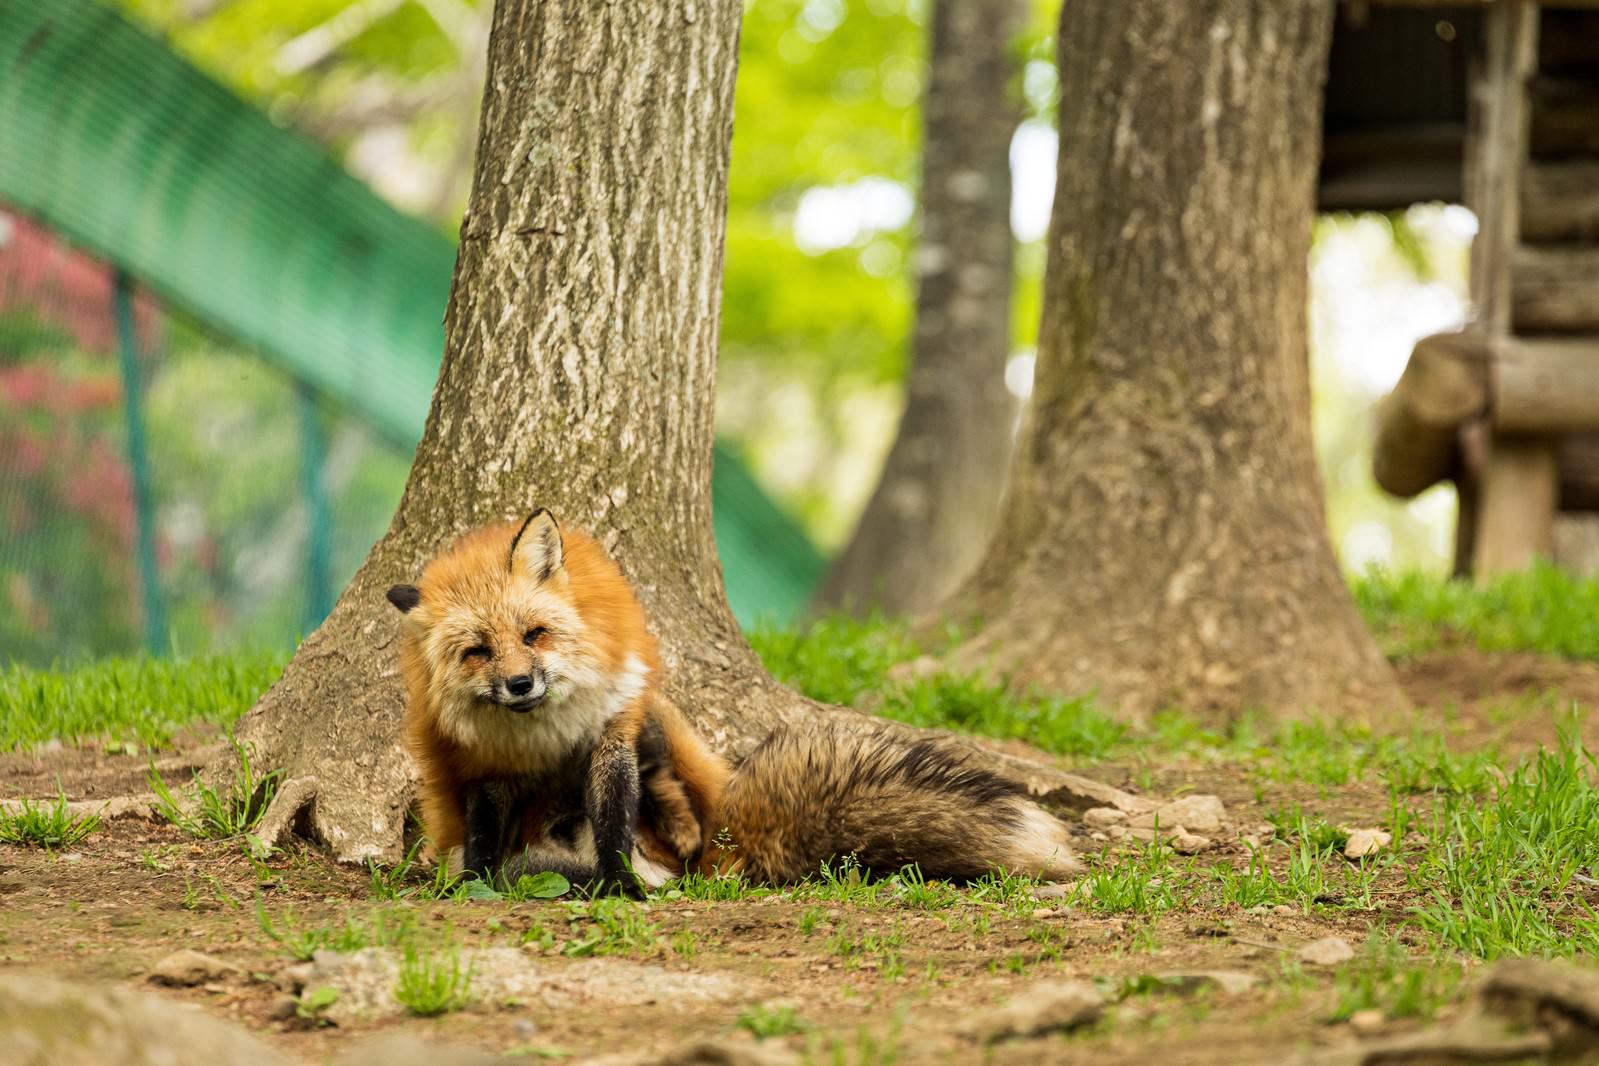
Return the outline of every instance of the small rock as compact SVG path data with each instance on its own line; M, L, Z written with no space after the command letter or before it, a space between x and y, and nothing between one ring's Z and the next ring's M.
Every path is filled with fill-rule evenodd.
M148 979L158 983L179 987L193 987L208 982L242 975L245 971L235 964L191 950L185 949L171 954L158 961L152 969Z
M537 1025L531 1019L520 1018L513 1022L513 1031L518 1038L524 1041L530 1041L537 1033Z
M1170 843L1174 850L1182 854L1195 854L1210 847L1212 842L1209 838L1188 832L1183 832L1172 836Z
M1063 900L1069 895L1067 886L1057 883L1048 883L1033 887L1032 894L1036 900Z
M999 1008L966 1024L962 1032L987 1043L1011 1037L1031 1037L1054 1031L1075 1028L1096 1020L1103 1010L1105 999L1094 985L1084 981L1052 981L1036 985Z
M1185 995L1207 990L1214 990L1228 996L1242 994L1253 988L1259 982L1256 977L1248 973L1218 970L1176 973L1158 975L1163 989Z
M1090 834L1090 838L1098 842L1107 842L1110 838L1106 833L1099 831L1095 831Z
M703 1040L692 1042L655 1059L648 1060L648 1066L791 1066L798 1061L794 1053L774 1044L748 1044L725 1040Z
M1349 859L1358 859L1374 853L1389 846L1393 840L1391 834L1383 830L1371 829L1358 829L1350 832L1342 854Z
M1368 1008L1356 1012L1349 1017L1348 1023L1353 1030L1364 1035L1374 1032L1382 1028L1386 1019L1383 1011L1375 1008Z
M0 1063L49 1063L53 1066L101 1066L106 1063L159 1064L166 1066L216 1066L220 1064L249 1063L253 1066L287 1066L286 1058L239 1028L159 996L124 988L73 985L30 974L0 976Z
M1101 829L1124 822L1127 818L1126 812L1113 808L1097 807L1084 811L1082 818L1084 823L1089 827Z
M268 1016L275 1020L287 1020L292 1019L297 1015L298 1001L293 995L283 994L273 998L268 1009Z
M1308 944L1299 949L1298 955L1301 960L1314 965L1331 966L1346 962L1354 957L1355 951L1348 941L1341 937L1332 936L1319 939Z
M1298 909L1292 906L1284 904L1272 906L1271 913L1281 916L1293 916L1299 913Z
M314 965L308 962L287 967L280 971L273 980L276 986L286 992L297 993L304 989L311 979L314 972Z
M431 1044L410 1036L395 1034L373 1039L359 1045L338 1060L341 1066L492 1066L505 1060L478 1049Z
M1032 912L1033 919L1045 919L1054 917L1062 913L1060 910L1052 908L1035 908Z
M1205 794L1186 796L1157 808L1156 814L1162 826L1182 826L1193 832L1214 832L1220 830L1226 817L1225 808L1218 796Z

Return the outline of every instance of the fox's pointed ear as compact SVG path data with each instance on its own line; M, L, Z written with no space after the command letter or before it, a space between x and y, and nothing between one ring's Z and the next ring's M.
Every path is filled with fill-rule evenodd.
M560 528L548 510L541 508L531 514L514 537L511 545L509 563L513 571L519 563L539 582L547 581L562 571L564 564L564 543Z
M403 613L408 613L420 603L421 597L421 591L417 586L408 584L396 584L388 589L386 597L391 604Z

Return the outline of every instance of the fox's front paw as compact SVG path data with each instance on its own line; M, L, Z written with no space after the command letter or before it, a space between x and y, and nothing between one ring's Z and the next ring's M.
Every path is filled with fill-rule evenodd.
M637 900L644 900L645 896L644 888L639 878L625 868L604 872L593 883L592 892L595 897L614 896Z

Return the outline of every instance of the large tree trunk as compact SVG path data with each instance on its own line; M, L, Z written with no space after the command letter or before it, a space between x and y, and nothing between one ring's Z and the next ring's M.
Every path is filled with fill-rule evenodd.
M1330 548L1310 434L1306 315L1307 260L1333 0L1124 0L1064 3L1059 34L1062 74L1061 139L1035 388L998 532L975 576L949 603L951 612L976 618L981 629L954 654L957 662L1013 668L1015 680L1072 692L1094 691L1132 717L1170 704L1194 709L1352 712L1402 704L1396 682L1353 607Z
M306 640L280 680L242 722L240 733L262 767L284 768L284 781L257 834L270 844L292 831L325 842L340 859L397 858L413 786L411 765L397 742L403 698L397 670L396 616L383 597L389 584L415 579L424 561L465 528L545 507L594 533L619 560L639 591L664 649L673 692L719 748L737 754L780 721L800 721L814 709L766 676L729 613L714 548L710 512L713 400L728 157L740 0L499 0L494 16L475 175L446 322L446 350L429 417L397 515L324 624ZM1093 793L1094 785L1035 768L1034 785Z
M849 542L823 582L814 606L908 614L928 609L970 572L993 530L1012 436L1013 405L1003 378L1010 345L1011 257L1009 144L1021 117L1011 47L1025 12L1019 0L938 0L933 4L929 78L925 101L919 250L915 259L919 280L913 358L899 430L876 487Z

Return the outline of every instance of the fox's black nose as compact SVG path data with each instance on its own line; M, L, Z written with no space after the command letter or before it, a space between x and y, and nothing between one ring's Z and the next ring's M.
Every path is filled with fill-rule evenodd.
M515 697L526 696L534 690L534 682L532 676L525 674L511 677L505 683L508 693Z

